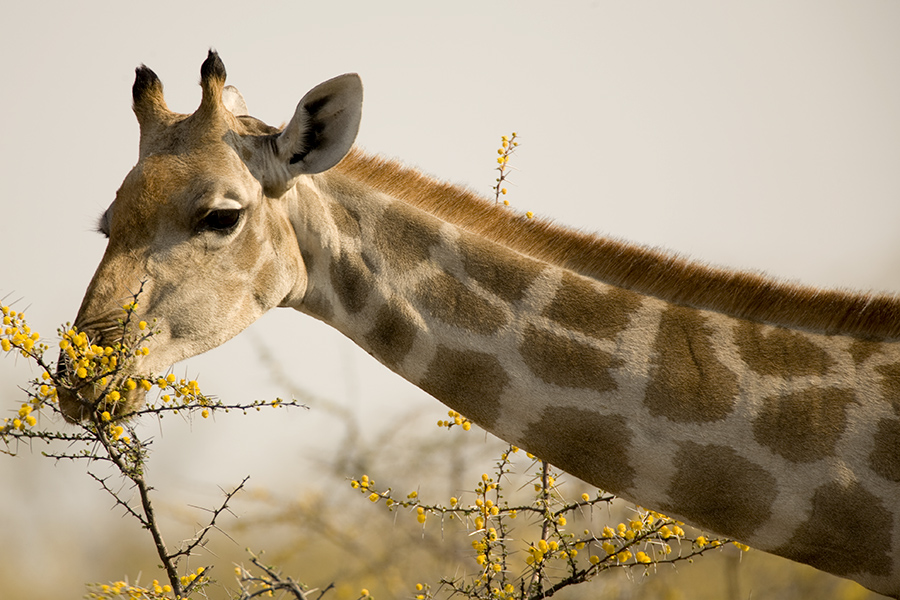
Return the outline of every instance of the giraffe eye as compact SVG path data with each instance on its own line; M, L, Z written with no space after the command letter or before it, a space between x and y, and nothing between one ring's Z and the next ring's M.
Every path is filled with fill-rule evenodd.
M242 212L242 209L215 209L206 214L199 222L197 228L197 232L208 231L214 231L222 233L227 233L233 230L238 223Z

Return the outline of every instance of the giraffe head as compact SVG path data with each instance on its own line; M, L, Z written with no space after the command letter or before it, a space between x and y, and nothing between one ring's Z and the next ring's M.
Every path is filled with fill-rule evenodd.
M201 68L202 102L192 115L175 114L166 107L161 81L148 67L138 67L133 88L134 111L140 126L139 159L118 190L115 199L100 219L99 229L108 239L107 249L89 285L74 324L92 343L105 348L122 336L123 307L141 289L135 316L149 323L157 332L148 342L149 355L139 357L118 375L160 373L174 363L222 344L274 306L294 303L306 293L307 275L283 196L301 178L330 169L346 155L355 140L361 116L362 86L358 75L346 74L320 84L302 97L290 122L281 131L247 115L243 99L234 88L225 86L226 71L218 55L212 50ZM60 408L69 420L85 419L98 392L83 388L81 401L71 393L60 393ZM128 393L118 412L133 410L144 400L141 387ZM65 355L61 355L60 370L68 367Z

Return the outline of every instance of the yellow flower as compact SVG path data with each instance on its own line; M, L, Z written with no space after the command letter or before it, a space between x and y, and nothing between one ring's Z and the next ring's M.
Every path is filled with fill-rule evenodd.
M581 497L584 502L588 502L590 500L590 496L586 493L582 493Z
M76 370L76 374L79 378L83 378L82 379L87 377L87 371L85 367L80 367Z
M602 547L605 552L609 555L614 554L615 552L615 546L611 543L607 541L602 543Z
M104 411L101 415L101 417L102 421L107 422L111 420L111 416L109 412L108 411Z
M528 211L526 212L526 216L529 220L530 219L534 218L534 214L532 211Z
M209 414L209 412L207 409L203 409L201 413L202 418L208 418Z
M600 562L600 558L599 557L595 555L591 555L589 559L590 563L594 565L598 564Z
M647 564L651 562L651 558L643 551L638 551L635 557L638 563Z
M695 541L695 542L698 546L702 548L706 546L707 544L707 539L703 536L698 536Z
M147 325L146 321L141 320L138 324L139 329L143 331L144 330L146 329Z
M380 495L374 492L370 494L369 499L372 503L377 502L380 497Z

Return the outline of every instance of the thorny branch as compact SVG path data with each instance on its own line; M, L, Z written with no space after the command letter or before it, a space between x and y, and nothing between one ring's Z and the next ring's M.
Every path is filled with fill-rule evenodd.
M261 596L270 596L277 591L284 591L290 594L297 600L310 600L307 594L318 590L304 590L303 585L289 577L284 578L272 567L261 562L260 558L248 549L251 563L264 572L266 576L254 576L244 569L239 567L241 574L240 580L241 590L240 600L248 600ZM324 594L334 587L333 582L321 591L315 600L320 600Z

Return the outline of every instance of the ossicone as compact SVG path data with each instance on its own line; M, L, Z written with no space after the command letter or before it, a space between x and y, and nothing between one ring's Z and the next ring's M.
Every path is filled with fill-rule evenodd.
M200 67L201 76L202 100L197 112L205 116L213 116L225 109L222 98L227 73L223 62L215 50L210 49L207 57Z
M165 102L162 83L156 74L142 63L135 71L135 80L132 88L133 108L142 130L151 125L163 120L170 112Z

